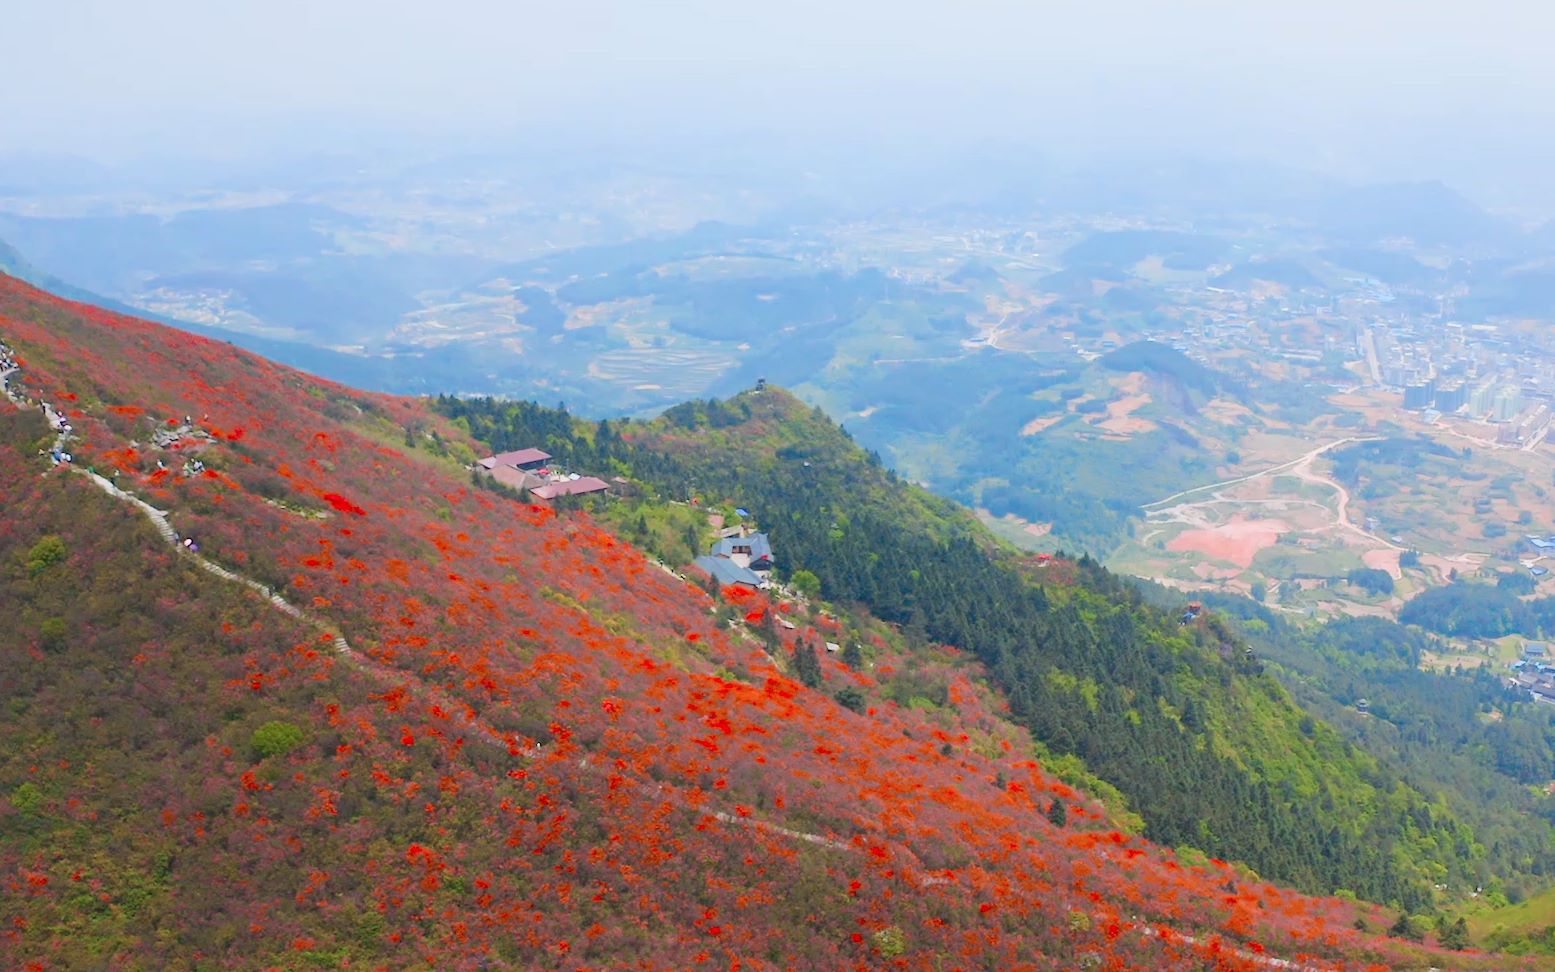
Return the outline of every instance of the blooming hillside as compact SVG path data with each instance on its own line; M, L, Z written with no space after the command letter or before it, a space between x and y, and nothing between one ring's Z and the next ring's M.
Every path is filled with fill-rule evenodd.
M0 404L0 673L0 967L295 968L1241 968L1364 966L1506 967L1505 959L1436 952L1355 931L1387 920L1348 903L1288 893L1216 861L1200 867L1112 828L1102 807L1028 759L1029 746L970 682L954 685L958 724L897 704L849 707L790 678L772 643L719 623L712 598L589 521L470 488L460 461L474 446L421 402L353 392L202 338L60 300L0 276L0 339L19 359L8 386L20 405ZM73 430L60 465L43 403ZM777 608L754 599L743 606L753 623Z
M706 510L733 521L752 511L779 549L783 576L806 580L809 590L841 605L863 604L918 645L951 644L983 664L1017 720L1041 746L1032 755L1064 771L1068 782L1107 798L1120 823L1160 843L1246 864L1273 881L1315 894L1343 891L1422 913L1489 881L1523 881L1543 887L1542 823L1519 820L1510 813L1477 830L1447 804L1440 790L1402 777L1385 749L1364 751L1298 705L1250 646L1214 612L1192 615L1186 599L1117 577L1088 559L1030 558L1002 545L969 511L901 480L857 445L830 418L779 388L763 387L720 401L689 401L650 421L590 423L532 403L441 398L437 409L497 448L538 441L569 464L622 471L631 480L621 499L594 507L596 514L671 563L686 563L707 544ZM881 687L901 703L935 705L944 695L896 678ZM864 641L861 670L876 660Z

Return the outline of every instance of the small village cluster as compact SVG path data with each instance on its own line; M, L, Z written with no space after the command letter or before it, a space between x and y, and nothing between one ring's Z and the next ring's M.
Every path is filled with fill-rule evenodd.
M498 454L478 460L477 466L495 481L540 501L549 502L563 496L575 496L603 492L609 489L609 483L596 477L563 472L555 466L554 457L538 448L527 448Z
M607 492L611 485L598 477L562 471L552 455L538 448L531 447L496 454L478 460L477 468L494 481L542 502L549 502L564 496L576 496ZM710 552L695 561L696 565L715 578L721 586L735 586L764 591L771 586L771 574L774 563L770 541L766 534L754 531L747 522L725 528L722 516L715 516L713 526L719 530L719 539ZM742 519L749 516L748 511L737 510Z
M1532 553L1519 558L1520 565L1524 567L1535 577L1543 577L1549 573L1549 568L1539 563L1546 557L1555 556L1555 536L1546 537L1533 534L1527 534L1523 537L1527 545L1532 548Z
M1527 691L1533 701L1555 705L1555 665L1550 657L1548 644L1541 642L1526 642L1522 651L1522 658L1510 665L1513 673L1508 680L1508 688Z

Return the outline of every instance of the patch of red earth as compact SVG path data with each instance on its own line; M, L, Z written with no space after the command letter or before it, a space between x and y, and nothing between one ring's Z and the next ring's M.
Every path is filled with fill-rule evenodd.
M1367 551L1361 556L1365 566L1371 568L1385 570L1396 579L1402 576L1399 560L1401 551L1392 549L1376 549Z
M1289 531L1289 526L1281 520L1246 520L1238 518L1217 527L1188 530L1173 538L1167 545L1167 549L1173 551L1196 551L1213 558L1230 562L1244 568L1250 567L1258 551L1274 545L1281 534Z

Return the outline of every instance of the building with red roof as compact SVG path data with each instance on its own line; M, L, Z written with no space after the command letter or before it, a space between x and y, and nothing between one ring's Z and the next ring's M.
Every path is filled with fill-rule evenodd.
M553 458L550 454L536 448L527 448L519 450L505 452L479 460L479 465L490 472L500 467L507 467L527 470L540 468Z
M556 480L530 489L530 497L548 501L560 496L581 495L604 491L608 489L608 484L599 478L590 476L579 476L581 477Z

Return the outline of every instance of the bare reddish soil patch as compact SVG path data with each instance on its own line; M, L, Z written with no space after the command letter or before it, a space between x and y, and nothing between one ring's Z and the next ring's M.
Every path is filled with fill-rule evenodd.
M1054 425L1063 419L1063 415L1054 416L1050 415L1036 418L1027 423L1021 430L1020 435L1025 436L1031 436L1037 434Z
M1151 402L1151 396L1142 393L1128 396L1109 403L1107 412L1108 418L1098 423L1101 428L1118 434L1129 435L1151 431L1157 427L1152 421L1131 414L1137 409Z
M1392 549L1372 549L1362 554L1363 563L1370 568L1385 570L1389 572L1395 579L1401 576L1401 569L1399 563L1400 551Z
M1167 548L1172 551L1196 551L1213 558L1228 561L1244 568L1250 567L1254 558L1259 551L1275 544L1282 533L1289 532L1289 526L1283 521L1270 519L1246 520L1238 518L1217 527L1184 531L1168 543Z

